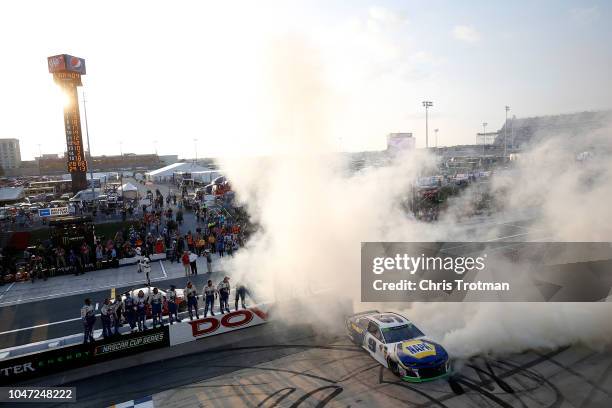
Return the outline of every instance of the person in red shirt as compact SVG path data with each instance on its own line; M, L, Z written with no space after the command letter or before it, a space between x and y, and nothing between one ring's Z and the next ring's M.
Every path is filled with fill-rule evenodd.
M182 257L181 256L181 261L184 267L186 277L190 277L189 276L191 272L190 262L189 255L187 251L184 251Z

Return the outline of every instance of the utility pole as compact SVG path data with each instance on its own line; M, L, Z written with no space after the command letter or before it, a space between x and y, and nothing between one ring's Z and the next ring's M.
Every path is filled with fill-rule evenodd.
M195 138L193 139L194 143L195 157L195 161L194 164L197 164L197 143L198 139Z
M506 160L507 156L507 136L508 118L508 113L510 109L510 107L509 106L505 106L505 115L504 134L504 161Z
M438 133L439 129L437 127L435 130L434 128L435 136L435 144L437 150L438 147Z
M433 106L433 102L429 101L423 101L422 103L426 110L426 148L430 147L429 146L428 141L428 108Z
M93 174L93 164L89 134L88 129L88 124L85 93L83 90L83 103L85 123L88 148L89 161L90 177L92 197L92 202L95 201L94 181Z
M511 134L512 148L514 151L515 147L515 143L514 136L513 125L514 123L515 115L513 115L511 121Z

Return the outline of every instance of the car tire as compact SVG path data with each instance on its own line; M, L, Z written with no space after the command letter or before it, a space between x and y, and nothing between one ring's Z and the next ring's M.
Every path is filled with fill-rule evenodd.
M399 377L400 376L399 371L398 364L394 361L389 358L388 357L387 362L388 366L391 372L395 375Z

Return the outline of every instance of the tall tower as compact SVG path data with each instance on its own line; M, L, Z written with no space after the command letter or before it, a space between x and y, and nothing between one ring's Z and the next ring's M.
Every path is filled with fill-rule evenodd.
M71 176L73 193L76 193L87 188L87 178L86 174L87 168L83 145L79 109L77 87L82 86L81 75L86 75L85 63L84 59L64 54L48 57L48 64L49 72L53 74L54 82L59 85L67 96L68 100L64 107L64 121L66 137L67 153L67 169Z

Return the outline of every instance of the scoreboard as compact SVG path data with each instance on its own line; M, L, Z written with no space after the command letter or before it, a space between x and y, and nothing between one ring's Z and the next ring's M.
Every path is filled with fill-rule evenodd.
M48 58L48 62L49 72L53 74L54 81L61 87L68 98L68 102L64 108L64 124L67 150L67 170L71 174L72 184L72 192L76 193L87 188L87 180L86 176L87 166L83 145L78 98L77 87L82 86L81 75L85 74L85 63L84 59L64 54L53 56Z
M70 89L66 89L66 93L69 93L69 102L64 109L64 121L66 138L67 154L67 168L70 173L81 172L87 172L87 167L82 140L77 90L76 86Z

